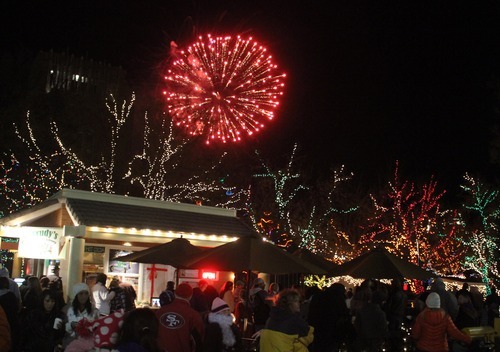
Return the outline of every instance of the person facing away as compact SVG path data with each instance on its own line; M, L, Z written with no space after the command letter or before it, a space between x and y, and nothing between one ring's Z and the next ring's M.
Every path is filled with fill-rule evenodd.
M10 351L12 343L11 338L9 322L8 323L7 317L3 308L0 305L0 351Z
M114 278L110 281L109 288L110 292L114 292L115 296L111 299L110 304L110 313L114 312L119 311L125 312L127 307L127 299L125 291L119 286L119 282L120 282L118 278Z
M252 312L253 319L255 332L257 332L262 329L265 325L270 313L271 302L267 300L268 294L265 288L265 281L261 278L256 278L254 282L252 289L250 289L249 294L249 300L250 308Z
M60 345L65 334L64 322L65 318L64 313L62 313L61 308L57 305L58 297L56 292L47 289L43 291L41 303L36 307L29 311L23 320L21 326L21 342L22 346L21 350L27 352L52 352Z
M336 351L343 342L347 342L351 337L353 328L351 324L349 312L347 308L345 297L345 286L339 283L334 283L323 291L313 297L310 304L308 318L308 323L314 327L315 331L315 336L314 343L312 347L313 351L321 352L328 351Z
M403 280L397 279L392 280L389 293L385 307L389 330L389 344L394 351L402 349L403 338L402 331L402 326L405 321L405 317L407 302L407 297L403 290L402 281Z
M175 283L172 281L168 281L167 283L166 290L162 291L159 297L161 307L165 305L169 304L174 301L175 295Z
M201 351L204 332L204 325L200 313L190 307L190 300L193 294L193 290L188 283L180 283L175 292L175 298L173 302L164 306L157 310L156 315L159 321L158 345L161 351L176 352L184 352Z
M426 307L417 317L412 330L412 337L416 342L417 350L429 352L441 352L449 350L448 341L448 337L470 344L471 342L471 337L462 333L454 324L450 316L445 310L441 308L440 296L435 292L431 292L426 299Z
M202 314L208 311L209 309L207 302L203 293L207 288L209 283L205 280L199 280L198 282L198 286L193 289L192 297L190 303L192 308Z
M494 327L494 324L495 318L499 317L500 297L497 292L495 286L491 286L490 289L491 290L490 294L486 297L485 301L485 305L487 318L487 324L490 326Z
M119 286L124 290L126 297L126 304L125 311L127 312L132 310L136 308L135 301L137 297L137 294L133 286L129 283L121 281L120 283L119 281Z
M95 303L95 307L99 310L100 315L109 315L111 307L110 302L115 297L116 293L114 292L110 292L106 286L107 275L103 273L98 273L96 279L96 283L92 290L92 295Z
M363 351L372 352L380 351L382 346L388 337L388 324L385 313L381 307L386 299L385 295L381 290L377 290L371 293L367 303L358 311L355 317L354 326L356 331L357 341Z
M302 352L308 351L308 347L312 342L314 338L314 328L307 323L300 315L300 293L293 289L285 289L279 293L275 306L271 308L270 316L265 326L261 331L260 336L260 351L266 352L270 351L283 352L293 351Z
M17 310L21 309L22 305L21 297L19 287L17 283L12 279L10 277L9 270L5 267L1 268L0 269L0 277L4 277L8 279L9 286L9 290L13 293L16 298L18 307L17 306Z
M148 308L139 308L126 313L123 324L120 330L117 344L115 349L120 352L159 352L160 350L157 344L157 340L159 329L159 323L154 311Z
M21 331L19 321L19 316L18 301L13 292L9 288L9 278L0 275L0 305L3 309L6 316L9 324L10 342L13 350L17 350L16 349L20 340L20 333Z
M210 312L210 308L215 298L219 297L219 293L216 288L212 285L208 284L206 288L203 293L204 299L206 303L207 307L207 311L204 313L208 314Z
M223 299L225 301L229 308L231 313L234 313L235 305L235 299L233 293L233 282L231 281L226 281L223 286L222 286L219 294L219 298Z
M218 297L214 299L211 307L211 311L208 315L207 320L205 331L204 345L203 352L242 352L243 348L241 334L237 326L233 321L229 305L221 298Z
M30 276L28 280L27 290L22 300L26 310L29 311L40 306L42 299L42 289L39 278L35 276Z
M454 322L458 314L458 302L456 296L451 292L446 290L445 282L441 278L437 278L431 285L431 291L436 293L440 296L441 308L445 310L445 311L450 317Z
M464 328L469 327L480 326L480 317L471 300L471 295L467 291L461 290L457 294L457 300L459 305L459 309L457 317L455 321L456 327L461 330Z

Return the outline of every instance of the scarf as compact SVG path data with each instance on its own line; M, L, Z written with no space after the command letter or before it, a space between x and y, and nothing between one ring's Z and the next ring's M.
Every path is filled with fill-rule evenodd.
M220 327L222 332L223 338L222 342L226 347L230 347L235 345L236 341L233 331L230 329L233 323L233 319L231 315L230 316L214 313L209 313L208 318L209 323L217 323Z

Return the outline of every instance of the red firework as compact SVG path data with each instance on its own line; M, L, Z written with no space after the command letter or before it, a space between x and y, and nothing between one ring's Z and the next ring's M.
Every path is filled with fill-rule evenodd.
M279 99L283 94L284 81L285 74L277 74L277 67L272 61L272 56L267 53L267 49L256 42L251 38L243 39L239 36L214 37L206 35L184 50L178 50L174 42L171 47L173 60L166 76L167 88L164 92L167 99L169 111L177 126L182 126L192 135L206 135L208 144L212 141L225 142L229 141L238 142L245 135L251 135L264 127L264 121L273 119L275 110L279 104Z

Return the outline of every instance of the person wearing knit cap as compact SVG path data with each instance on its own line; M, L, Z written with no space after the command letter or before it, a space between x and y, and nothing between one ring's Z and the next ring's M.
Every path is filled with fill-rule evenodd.
M471 337L462 333L454 324L449 314L444 311L441 307L441 299L439 294L435 292L431 292L426 299L426 307L417 317L412 332L412 337L416 342L417 350L431 352L440 352L449 351L448 338L452 338L470 344L471 342Z
M175 290L175 298L172 303L166 305L157 310L156 315L159 321L158 346L161 351L176 352L181 352L202 351L202 344L204 333L204 325L200 314L190 306L190 300L193 294L193 288L187 283L180 283Z
M229 305L221 298L218 297L213 300L210 313L208 315L204 343L204 352L215 352L238 351L243 351L243 347L241 334L236 324L234 324Z
M89 286L85 283L77 283L72 287L72 291L73 299L71 305L67 311L67 317L66 330L71 338L76 339L77 335L77 326L79 321L85 319L91 322L95 320L99 317L99 312L92 304L90 298L90 290Z

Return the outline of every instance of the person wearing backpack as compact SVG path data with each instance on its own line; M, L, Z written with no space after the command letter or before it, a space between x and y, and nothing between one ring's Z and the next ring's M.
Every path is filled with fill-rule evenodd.
M162 291L159 297L160 302L160 306L162 307L166 305L171 303L174 300L175 296L175 291L174 287L175 283L172 281L168 281L167 283L166 290Z
M252 289L250 289L249 294L249 298L250 308L252 312L255 332L257 332L264 328L270 313L271 307L271 302L268 298L269 295L265 289L265 281L261 278L257 278L254 282Z

